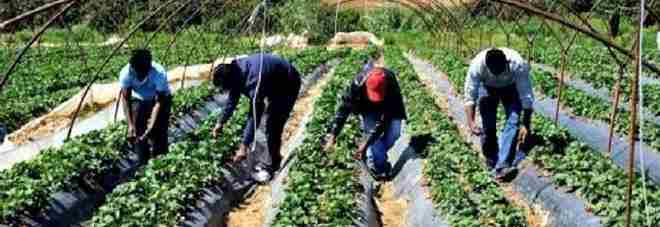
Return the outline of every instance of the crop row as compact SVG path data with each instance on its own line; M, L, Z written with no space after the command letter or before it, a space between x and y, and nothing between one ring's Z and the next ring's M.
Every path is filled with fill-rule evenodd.
M549 173L555 185L566 188L588 202L590 210L595 214L604 217L604 223L608 226L623 226L624 220L623 214L625 209L626 173L612 161L573 137L571 137L565 128L555 126L552 120L535 114L533 118L532 127L533 132L539 138L528 158ZM632 200L634 225L657 226L660 222L660 216L657 212L660 208L660 188L642 182L641 176L636 175ZM454 86L460 88L463 83L468 67L460 58L450 51L440 50L431 54L435 56L444 56L431 58L432 62L446 72Z
M104 205L100 207L91 220L90 226L174 226L185 219L185 212L188 204L194 204L202 193L201 189L207 186L217 184L224 178L223 167L227 159L238 145L242 127L242 123L246 118L249 107L248 100L244 100L237 110L236 117L231 119L221 138L213 139L211 131L215 123L215 118L211 117L202 123L190 137L179 143L172 145L169 153L152 160L135 176L135 180L119 185L107 196Z
M460 135L456 126L442 110L436 106L432 97L423 87L414 70L402 54L402 50L398 48L389 48L385 51L387 65L398 72L398 76L403 94L405 94L409 117L406 125L408 133L412 136L428 134L436 140L422 152L428 155L424 172L430 184L432 197L439 210L453 226L524 226L526 222L525 216L521 209L514 206L508 202L503 191L490 176L488 171L482 163L479 156Z
M18 163L11 167L0 172L0 223L17 224L21 217L32 217L43 212L51 201L54 194L64 190L82 188L95 188L102 181L102 177L109 174L118 172L121 165L120 161L127 156L125 144L127 127L123 121L112 125L107 128L90 132L65 142L60 148L49 148L41 152L35 159ZM212 95L209 83L204 83L200 89L188 88L178 92L180 97L173 101L174 110L181 111L194 107L206 100L198 98ZM178 115L178 112L173 112L173 115ZM205 91L205 94L198 91Z
M0 112L0 123L6 124L9 132L14 131L36 116L42 115L71 97L89 82L105 59L112 51L112 47L84 47L80 50L85 54L73 60L69 55L80 51L65 47L59 48L34 48L18 66L3 89L0 105L6 107L4 111ZM251 40L230 42L225 45L221 46L214 42L200 44L198 39L184 37L178 39L177 44L168 49L170 38L158 36L151 45L155 61L162 63L166 67L174 63L182 64L186 63L191 64L207 62L223 55L229 55L258 49L256 43ZM129 52L122 52L112 58L104 70L98 75L99 82L108 82L116 80L121 69L128 62ZM0 68L7 68L11 62L5 61L0 62ZM215 41L210 38L206 41ZM205 45L203 49L199 47ZM30 57L34 55L39 57Z
M65 143L62 147L47 149L34 160L19 163L10 169L4 170L0 176L2 190L0 194L2 222L11 222L21 216L32 216L43 211L50 201L52 194L69 188L81 188L92 187L89 182L99 182L97 177L106 175L112 171L116 172L120 165L119 161L126 156L124 146L126 127L125 123L117 123L105 129L94 131L89 134L78 137ZM204 83L200 86L183 90L174 95L172 116L180 116L204 103L205 99L213 94L215 88L209 83ZM328 59L333 55L326 55ZM299 56L307 56L303 54Z
M150 161L143 170L139 172L134 180L119 186L108 195L105 205L101 206L92 219L91 226L143 225L152 226L162 225L171 226L180 224L186 218L185 214L200 197L206 187L222 184L225 176L222 170L227 158L234 150L240 141L241 130L249 108L249 100L244 99L223 133L222 138L216 140L211 137L211 130L215 122L215 116L208 119L189 137L182 142L175 144L168 154ZM326 62L333 58L341 56L342 51L326 51L319 48L312 51L308 50L298 51L288 57L292 62L296 62L300 71L309 72L317 66Z
M573 114L579 116L610 123L610 116L612 109L612 105L598 98L592 96L581 90L568 86L564 86L560 102L563 108L570 109ZM545 95L556 99L557 86L558 80L550 73L546 71L541 71L533 74L533 80L537 88ZM660 125L648 120L643 121L644 136L643 141L652 147L657 151L660 151ZM630 112L625 111L623 108L619 108L615 128L616 132L622 135L627 135L630 127Z
M337 146L334 152L328 154L322 150L322 140L330 123L334 116L339 94L350 84L352 78L368 58L367 52L357 52L353 51L343 59L341 64L336 67L334 75L324 88L323 92L314 104L312 118L307 127L302 145L295 150L295 163L291 168L286 180L285 191L286 195L275 218L274 226L351 226L356 215L357 200L356 196L361 187L357 181L355 175L358 170L351 157L352 151L357 148L355 139L360 138L358 125L355 117L351 118L345 127L342 134L337 138Z
M583 91L569 86L564 86L560 101L563 108L568 109L574 114L578 116L610 123L610 116L612 108L610 104L598 98L594 97ZM540 70L532 73L532 75L535 87L543 94L553 98L557 98L556 92L558 79L551 74L551 72ZM643 121L644 135L643 141L657 151L660 151L660 126L654 122L647 119ZM615 128L616 132L622 135L627 135L630 123L629 113L622 108L619 108ZM438 55L427 54L427 57L438 57ZM424 51L419 53L424 55ZM648 105L657 105L651 103ZM460 82L463 83L462 79Z

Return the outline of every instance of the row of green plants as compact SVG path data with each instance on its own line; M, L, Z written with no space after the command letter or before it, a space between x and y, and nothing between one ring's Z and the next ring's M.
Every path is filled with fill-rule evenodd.
M401 35L405 37L419 37L414 42L424 45L432 45L440 48L451 49L457 49L457 44L463 45L462 50L466 50L473 56L482 49L490 46L507 47L517 50L526 58L530 58L534 62L543 63L554 68L558 71L561 67L561 45L567 46L572 37L572 33L559 25L553 24L546 26L537 18L530 20L529 24L494 20L489 18L481 18L478 26L464 30L459 33L450 33L444 36L432 37L427 33L414 33ZM587 81L595 87L613 91L618 77L619 67L606 47L602 43L580 33L567 53L566 73L577 79ZM634 72L634 65L630 64L630 59L614 51L618 58L628 62L624 78L621 82L622 100L627 101L630 93L630 78ZM614 41L627 48L632 44L635 37L634 23L625 22L621 26L621 35ZM651 94L644 93L645 107L657 115L660 115L660 110L651 104L660 103L660 99ZM644 41L645 45L651 45L654 41L654 36L646 35ZM660 90L660 85L650 85L644 85L644 90ZM528 37L534 37L533 50L529 47ZM658 78L660 75L656 75L645 69L646 76ZM553 28L561 40L557 40L549 28ZM596 26L601 26L603 22L597 22ZM651 53L649 59L654 60ZM455 40L459 38L464 41Z
M564 107L571 109L575 115L603 121L609 124L611 109L611 104L592 96L581 90L568 86L564 86L561 100ZM558 80L550 71L539 70L533 76L535 85L546 95L556 98L556 88ZM643 96L645 108L653 113L657 113L660 101L660 86L654 85L644 85ZM645 119L643 126L645 132L644 137L644 141L649 145L656 150L660 150L660 126L655 123L652 119ZM547 60L554 64L560 64L556 60L559 54L555 48L540 48L543 46L537 46L533 59L543 62ZM596 53L603 48L601 44L595 43L587 38L578 39L574 49L586 57L588 49ZM625 135L628 130L629 124L629 113L622 108L618 112L616 131L621 134ZM608 64L603 62L591 62L580 67L603 67ZM554 45L553 42L539 42L539 45ZM603 76L612 77L612 74L604 73L600 73L599 76ZM524 48L526 44L517 43L517 48ZM598 81L604 81L599 79L593 80L586 80L593 84ZM419 42L414 42L405 44L409 45L419 44ZM521 53L525 53L527 49L518 49ZM435 58L446 57L442 55L435 55ZM583 44L590 43L587 47L577 44ZM613 81L610 82L608 86L613 86ZM621 102L626 101L624 96ZM403 35L404 38L410 35ZM495 42L504 42L500 40ZM589 61L593 61L592 57Z
M19 216L32 216L42 211L48 204L53 193L63 190L75 188L90 188L101 179L96 178L118 170L119 160L125 156L123 147L125 143L126 124L122 122L115 124L108 128L94 131L66 142L63 147L47 149L34 160L19 163L9 169L2 171L0 182L3 182L3 190L0 194L0 201L2 201L2 222L8 222L17 221ZM216 92L214 86L207 81L195 88L187 88L177 93L174 97L172 115L181 116L190 111L198 108ZM292 59L306 66L302 68L306 72L314 65L304 62L323 62L340 55L343 51L334 51L329 54L318 55L316 52L294 53L293 54L307 60ZM308 58L310 55L324 57L325 59ZM78 153L84 153L84 155L77 156Z
M137 225L156 226L160 225L171 226L178 225L186 219L186 214L203 194L203 190L208 187L221 184L224 180L223 167L231 154L235 149L240 141L241 130L249 109L249 100L243 98L242 103L219 139L213 139L211 133L217 116L212 117L207 120L189 137L174 145L170 153L149 162L136 176L134 180L119 186L107 196L107 200L94 216L90 224L94 226L110 226ZM296 63L299 70L305 72L310 72L319 65L342 55L346 51L327 51L323 49L285 51L284 56Z
M194 133L184 140L171 146L170 152L160 157L150 160L147 165L136 174L135 179L129 182L121 184L106 196L106 201L97 211L88 224L92 226L175 226L185 220L185 213L191 209L190 204L194 204L203 193L202 188L220 184L224 178L223 167L234 150L238 145L242 127L242 122L246 119L249 108L249 102L246 97L236 112L236 117L232 118L225 129L221 138L213 139L212 130L216 121L216 114L204 121Z
M456 126L446 114L436 106L432 97L424 88L413 68L404 57L400 48L388 48L385 52L387 65L397 71L402 93L405 94L409 118L406 125L408 134L412 136L429 134L435 140L422 152L427 155L427 161L424 169L424 173L430 185L432 198L437 208L453 226L526 226L526 218L522 209L511 204L503 191L491 177L488 170L482 162L479 156L460 135Z
M313 116L307 127L303 144L294 151L296 162L292 166L286 179L285 190L285 196L272 226L351 226L357 215L357 195L363 188L357 181L356 175L359 174L359 169L352 157L352 153L357 147L356 142L360 134L356 118L352 117L344 128L343 132L337 139L336 149L332 152L324 152L322 147L324 136L333 118L341 91L350 85L353 76L359 72L361 66L369 57L368 51L353 51L343 59L341 64L335 68L335 72L321 94L314 103Z
M602 88L613 92L619 73L619 67L607 49L603 44L584 35L579 35L567 55L566 70L571 76L588 82L596 88ZM546 63L558 70L561 66L561 49L556 39L545 32L545 36L538 36L538 40L534 44L534 48L532 56L533 61ZM622 55L617 53L617 57L627 62L626 74L621 81L621 89L623 100L628 101L630 92L630 77L634 75L634 65L630 64L630 59ZM630 31L617 39L622 43L632 43L632 38L635 35L631 28ZM642 94L649 104L660 102L660 100L651 95ZM660 89L660 85L644 85L644 89ZM660 115L660 110L654 109L649 105L644 106L657 115ZM521 51L529 49L524 42L518 45ZM645 70L647 76L658 78L658 75L655 75ZM517 33L518 38L526 34ZM568 43L568 37L565 37L564 43ZM645 43L647 43L649 37L646 37ZM533 31L539 31L538 28Z
M44 149L35 159L18 163L11 167L0 172L0 223L19 226L21 217L33 217L44 212L52 200L55 193L66 190L79 189L99 189L103 176L119 173L121 160L127 157L126 141L127 125L124 121L113 124L105 129L96 130L84 135L79 136L67 141L61 147ZM187 88L177 92L178 96L173 100L173 116L180 116L180 111L186 111L201 105L205 101L202 97L207 97L213 95L213 90L210 83L205 83L199 88Z
M605 122L609 124L612 109L612 105L598 98L592 96L581 90L568 86L564 86L562 92L561 103L563 107L569 109L575 115ZM557 89L558 79L549 72L545 71L539 71L532 74L536 86L543 94L552 98L557 98ZM644 129L644 136L643 141L659 152L660 149L660 126L650 119L646 119L641 127ZM615 127L615 131L621 135L628 135L630 128L630 113L619 107Z
M0 123L6 124L8 131L12 132L36 117L44 114L71 97L82 89L92 78L105 59L112 51L111 47L81 47L86 56L77 57L72 61L70 55L79 53L80 49L62 48L38 48L31 50L18 66L1 92L0 105L6 107L4 111L0 112ZM171 37L164 35L157 35L149 47L153 51L154 60L163 64L166 68L177 65L207 63L221 56L241 53L258 50L258 43L249 39L235 39L236 41L226 40L219 45L217 39L227 39L220 35L201 37L193 30L179 34L175 44L170 49ZM98 83L112 82L117 80L119 72L128 62L130 51L123 51L111 59L109 63L98 76ZM143 39L137 38L131 40L132 46L144 46ZM0 61L0 68L6 68L13 62L7 61ZM152 34L144 34L145 37Z
M623 226L625 220L623 214L625 210L625 196L627 184L625 172L620 168L609 158L592 149L587 145L571 136L565 128L555 126L553 120L535 114L532 123L532 131L538 138L535 145L528 158L545 172L549 173L554 185L565 188L570 192L585 200L588 205L588 209L596 215L603 217L603 223L607 226ZM643 184L641 176L635 175L634 188L632 199L633 209L633 226L655 226L660 224L660 215L656 212L660 207L660 188L649 183ZM468 66L452 52L439 50L433 55L451 56L447 58L431 58L431 62L447 73L454 87L458 88L462 87ZM425 55L428 59L431 55Z

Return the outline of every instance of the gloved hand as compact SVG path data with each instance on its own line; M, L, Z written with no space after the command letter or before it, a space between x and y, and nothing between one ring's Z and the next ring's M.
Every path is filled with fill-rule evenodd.
M223 125L218 123L219 124L216 124L212 131L213 137L216 138L216 139L220 137L221 133L222 133Z
M335 136L332 134L327 134L325 138L325 143L323 149L326 153L327 152L334 148L335 142Z
M354 159L360 161L363 159L363 155L367 148L367 143L363 143L359 145L353 156Z

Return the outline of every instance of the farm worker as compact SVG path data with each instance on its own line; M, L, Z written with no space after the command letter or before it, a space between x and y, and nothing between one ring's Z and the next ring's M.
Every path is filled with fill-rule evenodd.
M524 141L529 133L534 99L529 64L525 62L519 53L514 50L506 48L491 48L482 51L472 60L466 78L464 87L466 102L465 107L469 128L473 134L482 136L481 141L482 151L490 168L494 168L494 172L496 179L500 180L512 171L511 165L522 159L524 154L516 148L517 141ZM499 140L496 134L496 130L498 106L500 101L504 107L506 118ZM475 108L477 101L480 111L483 130L475 124ZM521 122L523 127L518 128Z
M325 151L330 150L335 142L350 114L355 113L360 115L362 119L362 131L365 139L356 152L355 158L361 161L363 152L367 152L367 165L371 172L380 180L388 179L391 167L387 157L387 152L394 144L400 136L402 120L406 119L406 112L400 89L394 72L382 67L377 67L370 61L363 68L361 72L356 75L351 84L344 92L337 113L326 138Z
M135 143L138 149L143 152L149 152L153 157L157 154L163 154L168 152L168 128L172 101L172 97L167 77L167 73L163 66L153 61L150 51L145 49L132 50L132 55L128 64L121 70L119 78L119 84L121 88L121 98L124 104L124 112L128 123L129 135L129 141Z
M243 58L235 59L231 63L218 65L214 70L213 83L229 93L229 100L223 113L219 118L213 130L214 137L218 137L227 121L231 118L242 94L250 98L251 102L250 112L246 121L241 143L238 150L233 157L233 162L239 162L247 157L247 150L254 140L255 128L259 126L261 116L266 108L267 117L266 125L267 145L271 160L271 166L257 166L257 170L262 174L267 171L269 175L264 176L258 181L266 181L281 165L282 157L280 153L281 139L284 127L297 99L301 85L300 74L294 66L281 57L270 54L255 54ZM269 105L265 108L264 100ZM256 119L252 118L256 115Z
M4 124L0 123L0 143L1 145L4 141L5 135L6 137L7 132L6 128Z

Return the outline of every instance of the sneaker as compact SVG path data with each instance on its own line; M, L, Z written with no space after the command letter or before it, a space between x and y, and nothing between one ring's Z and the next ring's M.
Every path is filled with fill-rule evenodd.
M258 166L255 168L256 172L252 174L252 176L257 182L262 183L264 183L269 182L272 176L270 172L267 168L264 168L260 166Z

